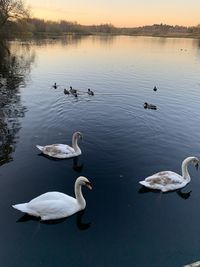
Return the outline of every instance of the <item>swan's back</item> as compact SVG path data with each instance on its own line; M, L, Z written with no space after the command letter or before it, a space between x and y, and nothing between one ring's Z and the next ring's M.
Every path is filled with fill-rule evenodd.
M75 151L71 146L63 144L53 144L51 145L47 145L42 147L37 145L36 147L42 151L42 153L43 153L51 157L61 158L65 158L72 157L74 156L76 152Z
M29 202L29 204L33 204L33 205L38 203L42 201L59 200L67 201L71 201L71 199L75 199L74 200L76 199L70 196L60 192L52 191L53 192L48 192L41 195L33 199Z
M49 220L62 218L70 216L75 213L81 209L76 199L70 196L63 193L57 192L48 192L46 193L41 195L33 199L29 202L15 205L13 205L13 207L21 211L29 214L34 216L41 217L41 220Z
M174 172L170 171L163 171L152 175L152 176L147 177L144 181L140 181L139 183L149 188L156 189L160 190L164 192L172 190L177 190L175 189L181 188L187 184L187 181L180 175Z

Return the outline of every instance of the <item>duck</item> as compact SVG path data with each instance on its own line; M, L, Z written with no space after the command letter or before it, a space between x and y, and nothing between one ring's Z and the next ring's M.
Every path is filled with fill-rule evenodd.
M75 132L72 137L72 147L68 145L64 144L55 144L43 146L37 145L36 146L42 153L48 156L61 159L71 158L76 157L82 154L81 150L78 145L78 139L82 139L83 135L79 132Z
M33 199L26 203L12 205L12 207L20 211L36 217L40 217L42 221L60 219L73 215L79 211L84 210L86 206L86 202L83 196L82 191L82 186L86 186L88 189L92 190L92 185L88 179L83 176L81 176L76 179L74 187L75 194L75 198L66 194L59 192L54 191L52 192L47 192Z
M161 190L162 192L166 192L179 189L185 187L191 180L188 170L188 164L193 164L198 170L199 160L197 157L192 156L184 159L182 163L182 175L180 175L174 172L170 171L163 171L156 173L151 176L147 177L145 180L138 182L142 185L148 188L152 189Z
M65 89L64 90L64 94L70 95L68 94L70 94L69 90Z
M88 88L88 93L87 91L88 95L89 95L93 96L94 94L95 93Z
M153 89L155 91L157 91L157 87L155 85Z
M57 87L56 81L53 86L55 90Z
M77 90L72 88L72 86L70 86L70 88L69 92L72 94L76 94L77 92Z
M78 96L78 94L77 93L73 93L74 97L77 98Z
M150 104L146 102L144 104L144 108L147 109L152 109L156 110L157 109L156 105Z

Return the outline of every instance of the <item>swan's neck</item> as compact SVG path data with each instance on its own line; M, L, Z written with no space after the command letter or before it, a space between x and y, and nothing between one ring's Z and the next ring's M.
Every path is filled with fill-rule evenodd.
M79 147L78 144L78 139L77 135L73 135L72 140L72 146L76 152L81 152Z
M187 158L188 159L185 159L182 163L182 177L189 182L190 182L191 179L188 171L188 165L191 160Z
M81 209L84 209L86 205L86 202L82 194L82 185L80 185L80 184L76 182L75 185L75 193L76 199L78 203L81 207Z

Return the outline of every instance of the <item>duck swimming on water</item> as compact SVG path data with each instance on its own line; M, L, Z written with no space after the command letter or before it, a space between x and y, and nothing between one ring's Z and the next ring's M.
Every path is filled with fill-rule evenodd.
M155 85L153 89L155 91L157 91L157 87Z
M69 90L65 89L64 90L64 94L70 95L68 94L70 94Z
M152 109L156 110L157 109L156 105L150 104L146 102L144 104L144 108L147 109Z
M94 94L95 93L88 88L88 93L87 91L88 95L89 95L93 96Z
M70 88L69 92L72 94L78 93L77 92L77 90L72 88L72 86L70 86Z
M57 87L56 81L53 86L54 89L58 88Z

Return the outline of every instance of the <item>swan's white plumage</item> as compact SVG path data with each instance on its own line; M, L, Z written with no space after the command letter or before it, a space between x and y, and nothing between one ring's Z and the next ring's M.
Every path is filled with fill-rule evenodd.
M41 220L49 220L58 219L70 216L79 211L85 208L86 204L85 200L82 195L81 186L84 185L91 189L91 185L87 178L80 176L75 183L75 192L76 198L70 196L63 193L57 192L48 192L41 195L33 199L27 203L13 205L13 208L17 209L30 215L38 217L41 217Z
M190 181L190 177L188 171L188 164L192 162L194 165L198 165L199 159L195 157L188 157L183 161L182 166L182 176L174 172L170 171L162 171L152 175L148 177L145 180L138 182L142 185L148 188L153 189L160 190L164 192L170 191L182 188L187 185Z
M82 137L82 134L79 132L75 132L72 137L72 147L68 145L64 144L55 144L43 146L37 145L36 146L41 152L51 157L60 158L60 159L69 158L75 157L81 155L81 151L77 143L78 139Z

